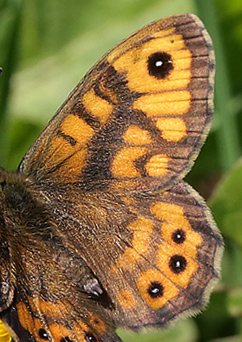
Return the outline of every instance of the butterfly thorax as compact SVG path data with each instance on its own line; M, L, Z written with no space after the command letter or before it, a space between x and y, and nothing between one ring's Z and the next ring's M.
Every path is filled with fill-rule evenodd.
M19 248L22 244L26 248L26 239L29 239L28 243L34 243L35 239L37 240L40 235L42 240L48 240L50 237L52 232L53 220L50 219L47 207L37 192L39 189L21 174L17 173L8 173L4 170L0 170L0 175L1 185L0 192L2 208L1 209L1 215L4 221L1 227L1 233L5 235L6 240L19 244Z

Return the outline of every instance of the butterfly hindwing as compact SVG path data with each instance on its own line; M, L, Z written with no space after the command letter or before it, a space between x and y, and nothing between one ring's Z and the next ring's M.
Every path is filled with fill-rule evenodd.
M72 226L72 230L66 230L64 222L59 228L65 230L66 236L66 241L71 240L74 247L81 254L105 292L109 297L109 306L98 293L93 296L108 314L115 319L117 325L126 326L136 330L146 326L164 326L181 315L185 316L197 310L207 302L212 286L219 277L219 267L222 250L222 240L208 209L201 197L187 184L181 181L165 192L160 190L149 192L134 192L130 195L125 192L117 194L93 191L92 193L84 194L71 206L65 201L68 208L65 214ZM50 201L55 202L51 189L46 195ZM80 221L79 217L83 206L85 210ZM58 202L59 211L58 215L62 215L61 206ZM77 239L72 240L73 228Z

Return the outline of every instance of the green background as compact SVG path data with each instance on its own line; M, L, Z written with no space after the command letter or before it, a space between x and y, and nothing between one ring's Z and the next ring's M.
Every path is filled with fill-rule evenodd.
M212 129L199 157L187 179L208 201L217 223L223 234L225 241L225 250L222 267L222 279L216 288L207 309L195 319L190 319L177 323L165 331L148 332L144 335L137 335L119 331L125 342L138 341L171 341L175 342L212 341L242 341L242 157L242 23L242 0L118 0L68 0L0 0L0 64L3 70L0 80L0 164L10 171L15 170L23 155L71 90L92 65L107 51L128 35L151 21L176 13L193 12L201 17L212 37L215 49L216 59L215 113Z

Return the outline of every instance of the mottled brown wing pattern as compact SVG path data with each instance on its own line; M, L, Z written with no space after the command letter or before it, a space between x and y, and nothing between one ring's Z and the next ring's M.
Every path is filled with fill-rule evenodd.
M63 182L78 182L83 189L110 186L123 186L130 189L148 189L160 187L167 187L183 177L190 168L206 136L211 119L213 88L214 59L211 41L201 22L194 15L182 15L157 21L138 32L116 47L97 64L77 87L40 137L27 154L20 166L21 171L38 179L46 179Z
M82 256L108 296L112 305L108 305L104 309L115 321L117 325L126 326L136 330L146 326L164 326L180 316L186 316L199 310L207 301L214 283L218 280L220 272L219 268L222 250L222 240L207 206L199 195L185 182L181 181L170 189L166 191L147 192L136 192L128 195L124 190L118 194L96 191L89 193L81 193L74 203L68 200L62 201L58 191L54 193L51 187L46 193L46 197L58 207L58 217L65 215L66 219L60 223L60 228L65 232L67 241L71 241L73 246ZM103 306L102 298L98 295L93 297ZM75 197L74 193L70 192L70 198ZM65 201L66 209L62 209ZM68 223L72 227L66 229Z

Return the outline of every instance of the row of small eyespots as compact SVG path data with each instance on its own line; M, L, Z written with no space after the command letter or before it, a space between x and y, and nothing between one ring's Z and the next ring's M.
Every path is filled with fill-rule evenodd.
M178 205L166 202L154 202L150 209L153 215L164 222L161 226L162 235L167 243L162 243L158 252L158 267L162 273L166 275L166 279L161 273L157 272L153 273L148 271L147 275L143 275L142 279L140 282L140 290L144 293L146 298L157 299L164 296L164 301L160 300L157 304L147 299L152 305L164 305L165 301L176 296L178 289L174 284L177 284L182 287L187 287L192 276L196 271L199 265L195 262L197 255L197 247L202 244L203 240L200 233L194 231L185 215L184 208ZM153 280L150 280L152 275L154 276ZM188 260L186 255L190 255Z
M167 300L171 299L178 294L178 287L170 280L163 276L161 272L156 269L152 269L154 270L149 270L142 274L140 276L137 281L137 286L141 295L144 299L152 308L157 309L161 308L165 304ZM168 266L171 271L177 276L185 271L187 266L187 262L186 258L182 255L178 254L173 254L169 259ZM126 268L130 269L134 263L139 260L139 254L134 252L134 248L129 248L124 253L123 258L121 256L117 266L127 269ZM126 289L121 291L117 294L119 303L126 309L131 308L135 306L136 301L133 295L130 290ZM179 245L185 242L186 238L186 234L184 230L178 229L172 233L172 238L174 242ZM140 247L135 245L135 249ZM189 281L186 279L186 283Z
M177 286L171 281L164 276L163 276L161 272L156 269L151 269L141 274L137 280L137 287L141 295L148 305L154 309L160 309L169 300L177 296L179 291ZM117 295L118 300L121 306L125 309L134 308L137 302L130 290L126 289L119 292ZM176 274L179 274L185 271L187 264L186 258L181 255L174 255L170 258L169 265L170 269Z
M38 333L40 338L45 341L50 341L52 340L50 336L46 330L42 328L40 328ZM85 342L96 342L98 341L96 337L90 332L85 332L84 330L84 336ZM67 336L63 337L62 337L59 342L76 342ZM82 341L84 342L84 340Z
M179 287L175 282L171 280L170 275L166 276L166 267L168 266L163 265L164 270L161 272L156 269L151 269L142 274L137 280L137 286L141 295L148 305L154 309L159 309L165 305L168 301L176 297L179 293ZM169 258L168 267L172 273L178 276L184 273L187 268L188 264L187 259L182 255L178 254L174 254ZM187 273L185 283L188 285L190 278L190 274ZM191 274L193 274L195 270L191 270Z

